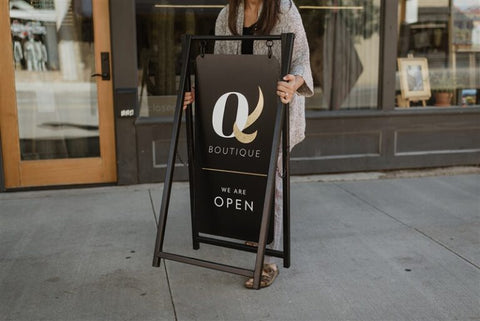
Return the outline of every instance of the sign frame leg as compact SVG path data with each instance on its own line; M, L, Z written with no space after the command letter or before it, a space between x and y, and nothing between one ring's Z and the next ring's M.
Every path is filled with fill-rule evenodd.
M163 246L166 226L169 206L173 175L175 164L175 158L177 153L178 141L180 131L183 108L183 102L187 86L187 75L189 75L189 61L191 41L191 36L186 34L183 40L183 53L182 53L184 64L182 68L179 90L176 105L172 129L172 137L168 157L167 166L161 205L157 227L157 234L156 238L153 262L153 267L159 267L161 258L158 254L163 251Z

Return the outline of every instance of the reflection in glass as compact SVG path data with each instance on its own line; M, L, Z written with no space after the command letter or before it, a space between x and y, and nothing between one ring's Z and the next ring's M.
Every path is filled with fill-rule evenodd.
M151 117L172 116L174 111L181 66L181 39L183 34L208 35L213 35L216 17L226 1L218 0L204 1L200 4L194 1L180 5L163 5L158 1L147 1L137 2L136 7L137 41L137 49L139 77L139 87L140 117Z
M403 58L409 56L426 58L428 63L428 78L432 93L427 101L406 101L402 96L400 82L401 75L397 75L397 107L422 106L425 102L425 106L444 107L459 106L466 107L480 105L480 2L476 0L439 0L435 1L423 0L399 1L399 32L398 57Z
M310 47L312 71L316 88L314 97L307 99L307 108L314 109L334 110L345 109L377 109L378 86L380 1L328 0L295 1L302 16Z
M307 108L328 110L347 109L377 109L379 47L380 0L368 1L338 0L297 0L295 2L302 16L311 51L311 64L316 88L314 97L307 99ZM173 116L181 62L181 36L186 33L200 35L213 35L216 17L227 1L221 0L214 0L198 2L184 2L180 5L158 4L164 2L152 1L136 1L138 54L140 117Z
M99 150L97 96L95 80L90 77L94 70L94 56L91 1L71 0L10 0L10 18L15 70L15 78L21 154L21 160L96 157L100 155Z

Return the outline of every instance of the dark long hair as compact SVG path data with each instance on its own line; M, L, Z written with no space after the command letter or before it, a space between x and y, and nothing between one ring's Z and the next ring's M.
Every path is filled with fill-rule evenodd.
M263 0L263 8L259 18L257 22L256 34L264 35L268 35L271 31L277 22L280 14L280 0ZM233 35L239 35L237 28L237 23L238 9L240 5L244 0L229 0L228 26Z

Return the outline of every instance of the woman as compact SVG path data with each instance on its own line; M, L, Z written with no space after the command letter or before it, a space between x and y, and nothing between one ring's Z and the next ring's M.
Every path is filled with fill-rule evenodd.
M313 85L309 57L309 50L306 36L301 17L294 3L290 0L229 0L229 4L221 11L217 19L215 31L216 35L278 35L282 33L295 33L295 38L290 73L277 83L277 94L284 104L290 103L290 147L292 148L305 138L305 96L313 96ZM217 41L215 45L215 54L256 54L265 55L269 53L264 41ZM274 241L268 246L278 251L281 247L280 238L282 233L283 219L282 180L280 175L281 163L280 160L275 181L275 206ZM272 284L278 274L278 268L270 256L266 256L260 287L266 287ZM281 62L281 45L273 45L272 54ZM194 102L194 92L185 93L184 107ZM248 279L244 285L248 288L253 288L253 279Z

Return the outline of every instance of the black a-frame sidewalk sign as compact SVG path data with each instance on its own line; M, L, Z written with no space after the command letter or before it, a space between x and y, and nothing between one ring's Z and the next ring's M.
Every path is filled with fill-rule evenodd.
M182 67L179 88L173 122L172 136L169 151L161 206L159 216L153 262L153 267L159 267L161 258L236 274L254 278L254 289L260 288L261 274L265 255L282 258L284 267L290 267L290 231L289 118L288 105L282 104L276 95L276 81L282 76L288 74L293 50L294 35L289 33L276 36L197 36L187 35L183 37ZM194 42L200 43L202 49L196 65L196 105L195 118L190 105L186 110L186 124L193 248L198 249L202 243L256 253L255 266L252 270L167 252L163 249L177 147L182 119L184 94L191 90L190 77L191 47ZM226 74L225 78L219 78L221 83L226 79L236 79L235 75L228 74L244 67L233 66L242 55L204 55L207 41L239 41L241 40L264 41L269 49L268 57L249 55L248 65L253 61L258 66L248 84L265 75L269 77L263 91L260 86L255 86L250 97L258 97L258 103L254 111L249 111L247 98L238 92L230 90L222 95L210 88L211 84L204 74L213 74L215 78L220 74ZM275 170L281 172L283 191L283 250L279 251L266 248L267 243L272 239L273 230L271 226L275 186ZM258 226L247 237L236 227L242 225L241 219L237 223L238 212L254 212L254 206L257 214L243 215L243 217L257 217L255 222ZM274 64L267 61L271 58L271 49L274 42L280 42L282 59L280 70L275 71ZM261 135L257 135L257 131L263 132L271 130L271 135L263 144L269 147L264 149L246 148L253 140L262 141ZM226 116L227 101L235 101L236 116ZM202 117L200 110L202 102L209 106L216 105L208 116ZM213 72L215 64L228 63L229 72ZM213 196L199 187L216 185L217 196ZM215 143L215 139L230 138L228 148ZM267 122L256 128L253 124L260 116L264 118L268 117ZM202 131L204 127L211 127L216 132L210 137ZM244 187L249 185L261 186L262 192L257 192ZM233 129L226 129L226 135L222 125L229 122L233 124ZM281 146L281 169L276 168ZM210 157L227 157L227 159L210 161ZM210 226L201 223L205 218L213 222ZM258 242L258 246L248 246L246 241ZM248 191L249 197L262 197L249 201L245 200ZM254 161L253 166L244 160L249 157ZM208 100L209 96L216 97L216 104ZM264 99L271 107L263 109ZM238 87L245 85L244 81L233 85ZM242 133L250 124L249 133ZM218 163L228 164L228 170ZM240 177L239 183L230 183ZM235 227L228 226L233 219ZM234 156L241 160L235 162ZM212 208L204 207L208 203ZM234 214L226 213L237 210ZM210 123L206 126L205 119Z

